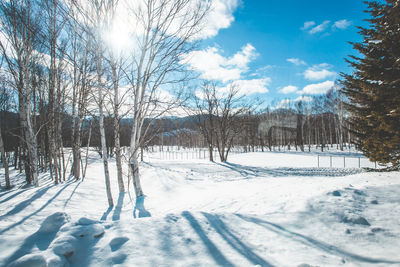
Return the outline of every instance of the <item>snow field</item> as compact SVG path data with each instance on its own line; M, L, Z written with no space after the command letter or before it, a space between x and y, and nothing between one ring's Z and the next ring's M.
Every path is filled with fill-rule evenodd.
M17 184L11 191L0 191L0 266L131 266L302 266L392 266L400 266L400 210L400 176L398 172L388 173L365 172L359 169L312 168L309 164L310 158L300 153L261 153L232 154L229 163L212 163L202 160L169 161L152 159L141 164L142 183L146 196L135 201L132 193L118 194L114 162L109 165L115 206L111 209L107 208L102 163L94 154L85 181L71 181L55 186L43 175L41 187L36 188L17 185L22 178L13 170L13 183Z

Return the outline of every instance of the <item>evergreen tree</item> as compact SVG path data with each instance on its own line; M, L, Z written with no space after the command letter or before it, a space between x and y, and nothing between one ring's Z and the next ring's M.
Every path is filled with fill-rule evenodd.
M394 169L399 169L400 161L400 0L387 0L383 1L365 1L368 6L366 12L373 17L366 20L369 24L368 28L358 27L360 33L363 37L363 41L359 43L351 43L361 56L351 56L346 61L356 70L350 75L342 73L343 92L348 98L346 106L351 115L350 122L353 130L358 139L358 145L367 157L380 163L392 163Z

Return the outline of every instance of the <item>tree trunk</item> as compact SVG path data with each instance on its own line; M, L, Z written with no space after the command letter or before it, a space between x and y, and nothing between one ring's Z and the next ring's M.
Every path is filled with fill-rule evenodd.
M26 128L25 132L26 134L26 140L28 151L28 158L29 172L34 185L39 187L38 173L37 166L38 168L37 147L36 140L36 136L33 129L32 122L29 99L28 99L25 104L25 110L26 118L25 122Z
M213 149L212 145L207 146L209 147L209 159L212 163L214 161L213 156Z
M137 198L143 196L143 192L141 186L139 176L139 163L137 159L138 156L136 151L132 156L130 160L130 167L132 178L133 185L135 190L135 194Z
M99 125L101 140L101 147L103 158L104 173L105 177L106 192L109 206L112 207L113 205L113 201L110 184L110 179L108 165L107 149L106 142L104 123L103 103L104 99L103 93L102 76L102 64L101 59L102 61L101 55L102 57L101 40L99 36L98 38L99 44L98 44L96 56L97 56L96 61L98 90L99 112Z
M9 175L9 169L7 160L4 147L1 131L1 123L0 125L0 147L1 157L4 169L5 169L5 177L6 189L12 188L11 187L11 185Z
M84 179L86 174L87 167L88 161L88 156L91 139L92 131L92 119L89 124L89 129L87 145L86 150L85 166L86 167L82 168L82 179Z
M117 172L117 177L119 189L119 192L125 192L122 170L122 159L121 155L120 138L119 115L119 96L118 79L117 75L116 66L115 64L112 64L112 76L114 87L114 137L115 149L115 153Z

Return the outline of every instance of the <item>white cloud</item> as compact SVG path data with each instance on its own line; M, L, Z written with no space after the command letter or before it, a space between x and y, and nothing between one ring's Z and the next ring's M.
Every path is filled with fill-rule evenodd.
M328 69L332 67L332 66L326 63L321 63L323 64L314 65L306 70L303 74L304 78L308 80L315 81L321 80L325 79L329 77L334 77L337 75L336 72L335 72L328 70Z
M302 30L306 30L315 25L316 23L313 21L306 21L308 22L304 22L304 24L302 28L300 29Z
M342 29L343 30L350 26L351 25L351 21L349 21L345 19L341 20L334 22L333 27L334 28Z
M319 94L323 94L325 93L334 86L334 82L329 80L324 82L315 84L310 84L304 87L303 90L297 92L300 94L307 94L312 95Z
M304 77L308 80L314 81L321 80L322 80L328 77L336 76L336 73L325 69L320 70L316 70L308 69L304 72Z
M310 102L312 101L312 97L308 96L300 96L298 97L293 101L297 102L301 101L306 102Z
M298 87L291 85L284 87L278 92L284 93L282 94L287 94L295 92L298 90Z
M287 61L292 63L298 66L301 65L306 65L306 62L302 60L301 60L298 58L288 58Z
M309 30L309 34L313 34L324 31L328 26L331 23L329 22L331 21L327 20Z
M203 79L221 81L225 83L226 82L240 79L242 74L248 71L248 64L257 57L257 54L254 47L248 43L238 52L231 57L225 57L221 55L222 51L215 47L210 47L204 50L193 51L186 55L181 61L182 64L188 64L190 69L200 72Z
M203 28L196 37L199 39L204 39L212 37L217 35L219 30L222 29L228 28L234 20L233 14L239 4L239 0L212 0L211 3L210 11L207 15L203 24Z
M264 78L245 80L237 80L230 83L226 86L219 89L220 93L225 93L229 91L232 86L236 89L237 89L240 96L245 95L251 95L257 93L266 93L269 91L267 87L271 81L272 80L268 77L264 77Z

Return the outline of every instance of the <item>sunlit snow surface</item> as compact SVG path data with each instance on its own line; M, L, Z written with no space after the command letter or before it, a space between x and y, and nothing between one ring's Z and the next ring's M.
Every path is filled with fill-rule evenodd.
M23 186L25 177L12 170L12 181L16 186L10 191L0 190L0 266L129 266L367 266L400 266L400 173L367 172L353 168L316 168L316 153L276 152L232 154L227 164L213 163L200 159L161 160L154 156L146 157L141 166L142 185L146 196L136 201L132 192L119 195L114 160L111 159L110 169L115 207L109 210L106 198L102 163L96 153L92 153L85 181L70 180L55 187L47 176L41 176L41 188ZM341 152L327 152L332 154L336 155ZM1 180L4 185L4 173Z

